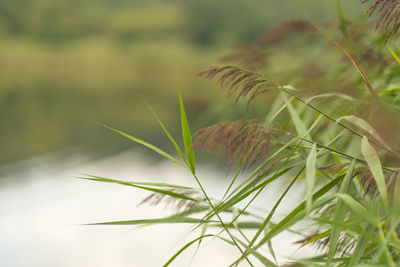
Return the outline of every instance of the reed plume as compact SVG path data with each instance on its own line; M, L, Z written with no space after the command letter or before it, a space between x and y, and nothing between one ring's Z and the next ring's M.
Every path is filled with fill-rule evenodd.
M376 23L375 28L384 28L385 31L388 31L388 34L386 38L385 43L396 33L400 26L400 0L373 0L373 3L367 11L370 16L376 12L378 16L378 19ZM361 3L366 3L372 0L361 0Z
M237 94L235 99L235 103L241 98L249 96L247 105L249 105L256 97L273 89L277 88L277 85L270 81L265 79L258 73L243 69L239 67L235 66L227 65L229 66L217 67L213 67L205 71L199 73L198 76L204 77L209 79L213 78L219 74L221 74L219 78L218 82L221 87L225 87L228 86L228 90L227 95L230 96L235 93Z
M166 208L171 208L174 212L178 213L178 212L191 210L201 203L204 199L199 202L192 201L192 200L177 198L170 195L159 193L152 193L142 200L138 205L138 206L146 204L153 206L158 205L163 202ZM172 189L168 191L192 198L198 199L199 194L199 190L183 189Z
M244 121L222 122L202 129L195 133L196 139L193 147L194 149L201 148L207 151L222 154L228 158L230 167L236 160L244 163L244 169L248 166L254 164L258 160L266 157L270 149L270 135L273 128L264 129L266 128L259 124L257 120L253 120L251 121Z
M344 257L348 255L352 252L354 248L357 243L355 239L351 235L346 233L342 233L339 238L337 244L336 250L340 257ZM322 233L316 233L310 235L303 239L295 242L297 244L303 244L308 243L312 244L317 251L326 251L327 254L328 252L330 240L330 236L323 238L312 240L317 237Z

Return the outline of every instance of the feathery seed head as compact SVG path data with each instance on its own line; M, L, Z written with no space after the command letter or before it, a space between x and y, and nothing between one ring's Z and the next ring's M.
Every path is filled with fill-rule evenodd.
M225 66L221 67L213 67L208 70L202 72L197 75L210 79L216 77L216 75L221 74L219 78L218 82L221 87L229 87L227 94L229 96L236 93L235 103L241 98L248 97L248 105L259 95L267 92L278 87L274 83L270 81L263 78L260 74L234 66Z
M229 161L230 166L237 160L244 163L244 169L248 166L253 164L259 160L266 157L270 148L270 136L272 129L272 127L268 129L257 123L257 119L250 121L244 121L222 122L202 129L195 133L196 140L193 146L194 149L201 148L207 151L225 155Z
M376 23L375 28L384 28L385 31L388 31L388 34L386 38L385 43L396 33L400 26L400 0L373 0L373 3L367 11L370 16L374 13L378 13L378 19ZM361 0L361 3L367 3L372 0Z

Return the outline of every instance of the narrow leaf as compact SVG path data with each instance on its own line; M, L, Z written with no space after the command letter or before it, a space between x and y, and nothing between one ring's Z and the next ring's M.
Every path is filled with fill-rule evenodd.
M313 100L320 98L340 97L341 98L345 100L351 101L355 101L356 100L352 97L348 95L341 93L337 93L337 92L335 93L329 93L316 95L309 98L304 102L308 103L311 102Z
M108 222L94 223L86 224L89 225L127 225L158 224L162 224L181 223L188 223L192 224L197 223L202 223L217 222L213 220L208 220L192 218L188 217L181 217L173 216L171 217L162 218L148 219L131 220L119 221L114 221Z
M246 251L249 251L249 253L253 254L264 266L269 267L277 267L277 265L275 264L260 253L256 250L250 247L242 241L238 239L236 239L237 241L243 245L246 249Z
M305 210L305 205L306 205L305 201L300 204L278 223L265 235L256 247L257 248L264 244L273 237L277 235L279 233L287 229L293 223L291 223L293 219L303 211ZM315 203L315 201L323 196L330 190L340 182L344 177L344 175L341 175L328 183L317 191L317 192L313 194L313 200ZM328 196L327 200L331 199Z
M366 248L369 242L369 240L365 235L361 235L353 252L350 258L350 260L348 266L351 267L355 266L359 266L359 262L363 255L364 251ZM367 229L365 229L365 232L369 232L372 231L373 227L372 225L368 225Z
M147 147L156 152L162 156L170 160L176 164L181 166L185 166L180 162L178 161L173 157L164 151L142 140L134 137L128 134L110 127L100 123L96 123L99 125L115 132L137 143Z
M300 247L301 248L316 241L326 237L330 235L331 231L331 229L329 229L325 231L314 236L302 244Z
M336 196L342 200L357 214L375 226L378 226L379 222L379 221L373 213L372 213L364 206L349 195L345 194L337 193Z
M378 189L380 193L385 206L386 207L388 207L388 196L386 184L385 179L383 173L382 166L378 155L374 148L369 144L367 137L364 136L361 142L361 151L375 180Z
M308 214L310 213L312 204L312 193L315 185L316 177L316 143L314 143L309 154L307 158L306 165L306 181L307 185L306 190L306 210Z
M89 180L101 182L114 183L133 187L161 194L166 195L173 196L171 197L197 202L201 201L187 196L186 195L177 193L173 191L149 187L129 182L117 180L106 178L94 176L90 176L92 177L80 177L78 178Z
M397 62L398 63L400 64L400 59L393 49L387 44L386 46L387 46L389 51L393 57Z
M120 182L127 183L135 185L139 185L150 186L165 188L178 189L188 189L197 190L197 188L180 185L173 184L167 183L146 182L127 181L120 181ZM112 179L108 178L101 177L93 175L82 173L82 175L88 176L91 178L101 178L118 181L119 182L119 180ZM82 178L84 179L88 177L76 177L78 178Z
M309 140L312 140L310 135L307 132L306 126L305 126L298 113L291 103L289 103L286 97L284 97L285 101L285 102L287 105L288 110L298 135Z
M209 234L205 235L200 236L184 245L181 249L172 256L163 266L164 267L166 267L170 265L175 259L178 256L185 250L193 244L199 240L201 240L206 237L212 237L215 235Z
M387 145L383 139L375 130L369 123L362 119L358 117L353 115L348 115L350 116L342 116L335 121L340 122L341 120L345 120L349 122L363 130L369 134L377 141L388 150L391 151L393 150Z
M166 128L156 113L150 105L143 99L142 99L155 118L161 127L164 132L170 140L171 142L174 146L177 152L185 163L186 163L186 159L181 150L175 141Z
M195 163L194 152L192 146L192 139L190 130L186 115L182 98L180 89L178 89L179 93L180 110L181 116L181 122L183 141L184 141L185 151L189 165L190 168L193 174L195 173Z
M332 228L332 232L330 238L329 244L328 261L328 265L331 263L336 252L337 244L340 235L341 229L341 228L335 226ZM357 160L353 159L346 173L344 180L341 185L339 192L342 193L347 193L352 178L355 165L356 161ZM344 221L345 216L346 212L346 208L341 200L338 200L335 209L334 217L333 221L337 222L341 222Z
M373 88L370 82L365 74L362 70L360 66L357 62L345 48L343 47L331 37L326 33L318 26L314 24L311 24L320 32L337 47L342 51L353 65L361 77L368 89L375 99L375 100L379 101L379 98L376 92Z

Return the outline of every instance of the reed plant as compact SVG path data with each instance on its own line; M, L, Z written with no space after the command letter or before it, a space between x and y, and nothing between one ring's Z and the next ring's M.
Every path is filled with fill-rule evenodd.
M188 169L197 183L197 188L168 184L129 182L94 176L84 177L94 181L114 183L150 191L151 195L144 202L158 203L168 201L176 204L176 209L172 216L156 219L94 223L104 225L128 225L174 223L192 223L194 230L202 226L204 230L198 237L186 244L163 265L168 267L183 251L207 238L217 238L238 249L241 256L232 260L231 267L245 261L251 267L257 261L267 266L400 266L400 103L399 99L400 81L398 74L400 70L399 51L395 34L400 24L400 0L361 1L364 6L369 4L370 21L364 19L346 20L339 0L337 0L338 22L330 22L319 26L307 21L295 20L282 23L262 34L254 43L239 45L217 65L199 73L201 77L216 80L219 86L227 89L227 96L233 98L235 104L258 116L250 120L241 119L216 123L191 134L180 90L179 95L183 148L179 146L152 108L148 106L176 151L176 157L142 140L107 126L111 130L147 147L173 163ZM218 154L226 158L231 181L222 199L215 199L206 191L196 173L194 150L202 150ZM276 261L271 239L286 231L292 231L300 235L298 247L315 246L315 255L310 258L294 258L284 263ZM289 181L272 207L261 211L253 209L255 199L267 193L270 185L281 178ZM305 183L305 190L300 203L283 217L276 216L276 211L298 183ZM307 225L310 234L298 233L298 224ZM221 228L218 234L207 232L207 225ZM293 61L281 62L287 53ZM240 173L246 176L241 180L237 179ZM301 59L296 61L294 50ZM369 22L375 20L375 28Z

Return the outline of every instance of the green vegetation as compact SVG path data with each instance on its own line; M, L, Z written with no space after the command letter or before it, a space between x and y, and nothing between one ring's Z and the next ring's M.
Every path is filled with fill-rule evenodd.
M395 44L400 39L393 33L398 29L399 9L388 0L376 0L370 13L377 13L379 26L389 28L390 40L385 33L372 30L365 18L347 17L338 0L336 6L339 20L317 25L301 20L294 20L277 25L258 38L256 42L239 46L223 60L223 64L201 72L199 76L218 81L219 86L227 89L228 96L234 100L237 110L226 115L225 121L215 123L198 131L192 137L180 91L179 102L183 149L178 145L154 111L150 109L176 151L176 156L120 131L114 130L137 143L144 145L174 163L186 168L197 182L198 188L184 188L180 185L142 184L92 176L85 178L96 181L121 184L153 192L150 198L167 197L170 202L174 200L180 211L168 217L151 220L104 222L99 224L125 225L175 223L192 223L194 230L202 226L204 230L197 238L183 246L164 266L169 266L186 248L200 243L203 238L216 237L237 248L242 256L232 260L232 267L245 260L252 267L256 261L266 266L283 266L275 258L271 239L285 231L299 234L300 246L314 245L320 248L312 258L290 259L286 266L400 266L400 206L399 197L400 129L399 76L399 49ZM224 155L234 176L222 199L214 199L204 189L196 173L194 150L203 150ZM271 209L261 211L254 206L254 200L267 191L269 185L278 180L286 180L285 187ZM276 211L295 185L306 184L303 201L282 218L276 217ZM221 228L219 234L206 233L210 226ZM240 182L236 179L242 170L245 177ZM307 228L306 232L299 230L300 225Z
M7 152L0 155L0 164L14 161L27 156L58 150L68 146L76 146L87 151L107 155L130 147L124 140L113 138L104 143L107 133L98 129L92 122L101 121L120 129L132 129L136 124L141 126L134 129L137 135L150 137L151 141L163 147L167 147L160 139L156 127L142 111L144 107L138 95L142 95L163 114L163 120L175 130L179 124L174 115L179 109L173 105L176 85L178 80L185 89L185 101L196 129L204 122L193 120L207 107L223 100L223 91L215 89L211 83L195 77L196 73L224 55L228 46L253 40L272 25L282 20L301 13L301 17L319 21L334 16L330 1L315 0L283 2L257 0L253 1L229 0L218 1L178 0L171 1L97 0L1 0L0 5L0 101L2 126L0 130L0 146ZM356 3L348 3L348 7L353 11Z

